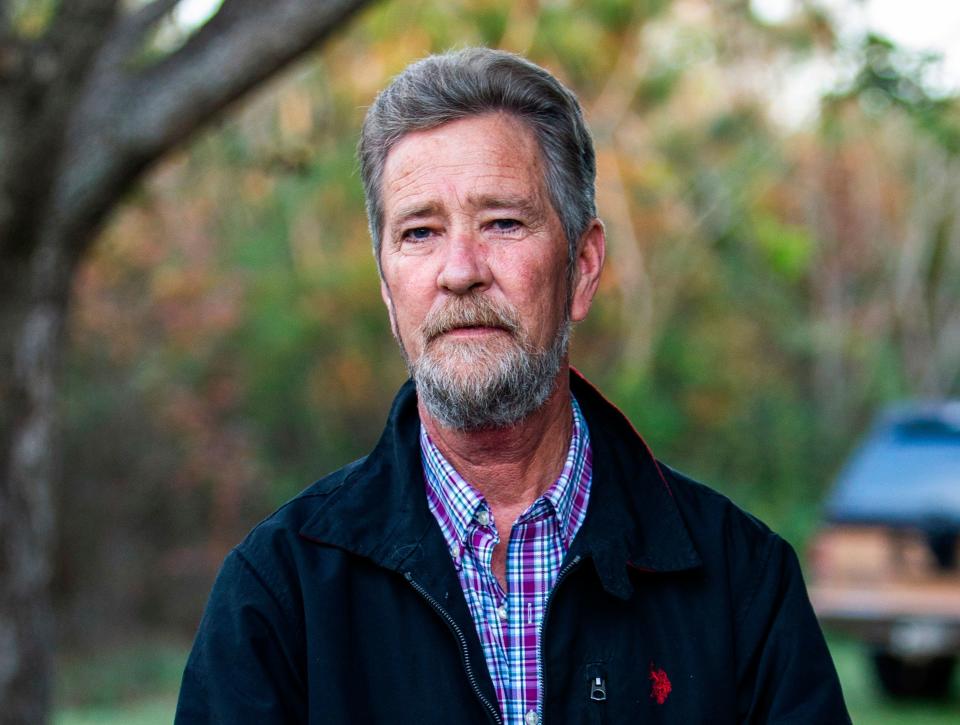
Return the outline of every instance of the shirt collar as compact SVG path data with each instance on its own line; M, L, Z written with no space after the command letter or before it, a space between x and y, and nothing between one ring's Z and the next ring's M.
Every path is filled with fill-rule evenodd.
M565 547L569 546L583 520L588 501L592 476L592 454L588 427L576 399L572 397L573 419L571 439L564 465L560 475L554 484L541 496L551 504L560 525L559 528L565 538Z
M446 459L430 438L425 427L421 423L420 434L420 444L428 505L440 527L455 563L459 568L459 563L468 532L477 513L486 506L483 496L466 482Z
M439 525L457 566L468 535L480 511L489 511L485 498L463 478L446 459L433 442L425 428L421 424L420 443L428 505ZM539 511L545 502L555 515L564 538L564 545L568 547L583 520L588 501L592 471L592 458L588 428L577 400L572 398L573 421L570 442L562 471L557 479L543 495L521 516L520 520Z

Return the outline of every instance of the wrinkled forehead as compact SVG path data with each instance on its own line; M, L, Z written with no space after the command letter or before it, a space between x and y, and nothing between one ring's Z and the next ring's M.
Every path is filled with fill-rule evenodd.
M407 133L391 148L385 160L381 191L386 222L412 204L418 206L437 202L436 196L455 197L462 205L510 206L524 196L526 204L540 201L545 195L542 156L535 136L526 123L512 115L503 113L488 113L451 121L434 128Z

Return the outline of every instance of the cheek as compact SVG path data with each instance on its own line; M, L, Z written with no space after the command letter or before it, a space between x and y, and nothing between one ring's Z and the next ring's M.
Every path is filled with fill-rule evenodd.
M497 280L500 285L518 291L524 291L531 295L546 294L553 279L556 263L544 249L543 244L532 244L524 250L507 247L497 250L495 255L491 257L491 263L494 267Z
M526 260L526 263L517 267L517 282L521 289L531 295L545 307L548 307L558 299L565 299L566 275L566 266L561 260L551 260L547 264L542 257L538 259Z
M401 331L408 331L419 326L430 309L431 299L430 286L411 279L407 276L398 275L394 277L390 285L393 318ZM402 279L402 283L397 281Z
M511 274L510 285L511 289L505 290L507 299L520 313L528 332L543 342L562 320L566 303L565 269L555 269L556 265L544 265L542 259L530 264L515 264Z

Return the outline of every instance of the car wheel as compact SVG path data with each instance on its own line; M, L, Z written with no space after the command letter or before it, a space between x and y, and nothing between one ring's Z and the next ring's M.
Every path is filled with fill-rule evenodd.
M885 692L892 697L941 698L949 694L953 671L956 663L956 656L942 656L919 660L910 660L882 651L873 653L874 666L878 678Z

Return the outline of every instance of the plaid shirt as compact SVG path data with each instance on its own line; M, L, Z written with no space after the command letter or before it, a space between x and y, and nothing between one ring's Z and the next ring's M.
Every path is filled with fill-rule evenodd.
M578 404L574 399L572 436L563 469L557 481L524 512L513 525L507 551L506 574L508 592L504 592L492 569L492 553L499 539L492 513L485 499L454 470L421 426L421 450L429 508L438 522L450 550L468 606L477 630L506 725L533 725L539 721L541 712L540 637L546 603L557 577L562 560L585 517L592 475L592 458L587 427Z

